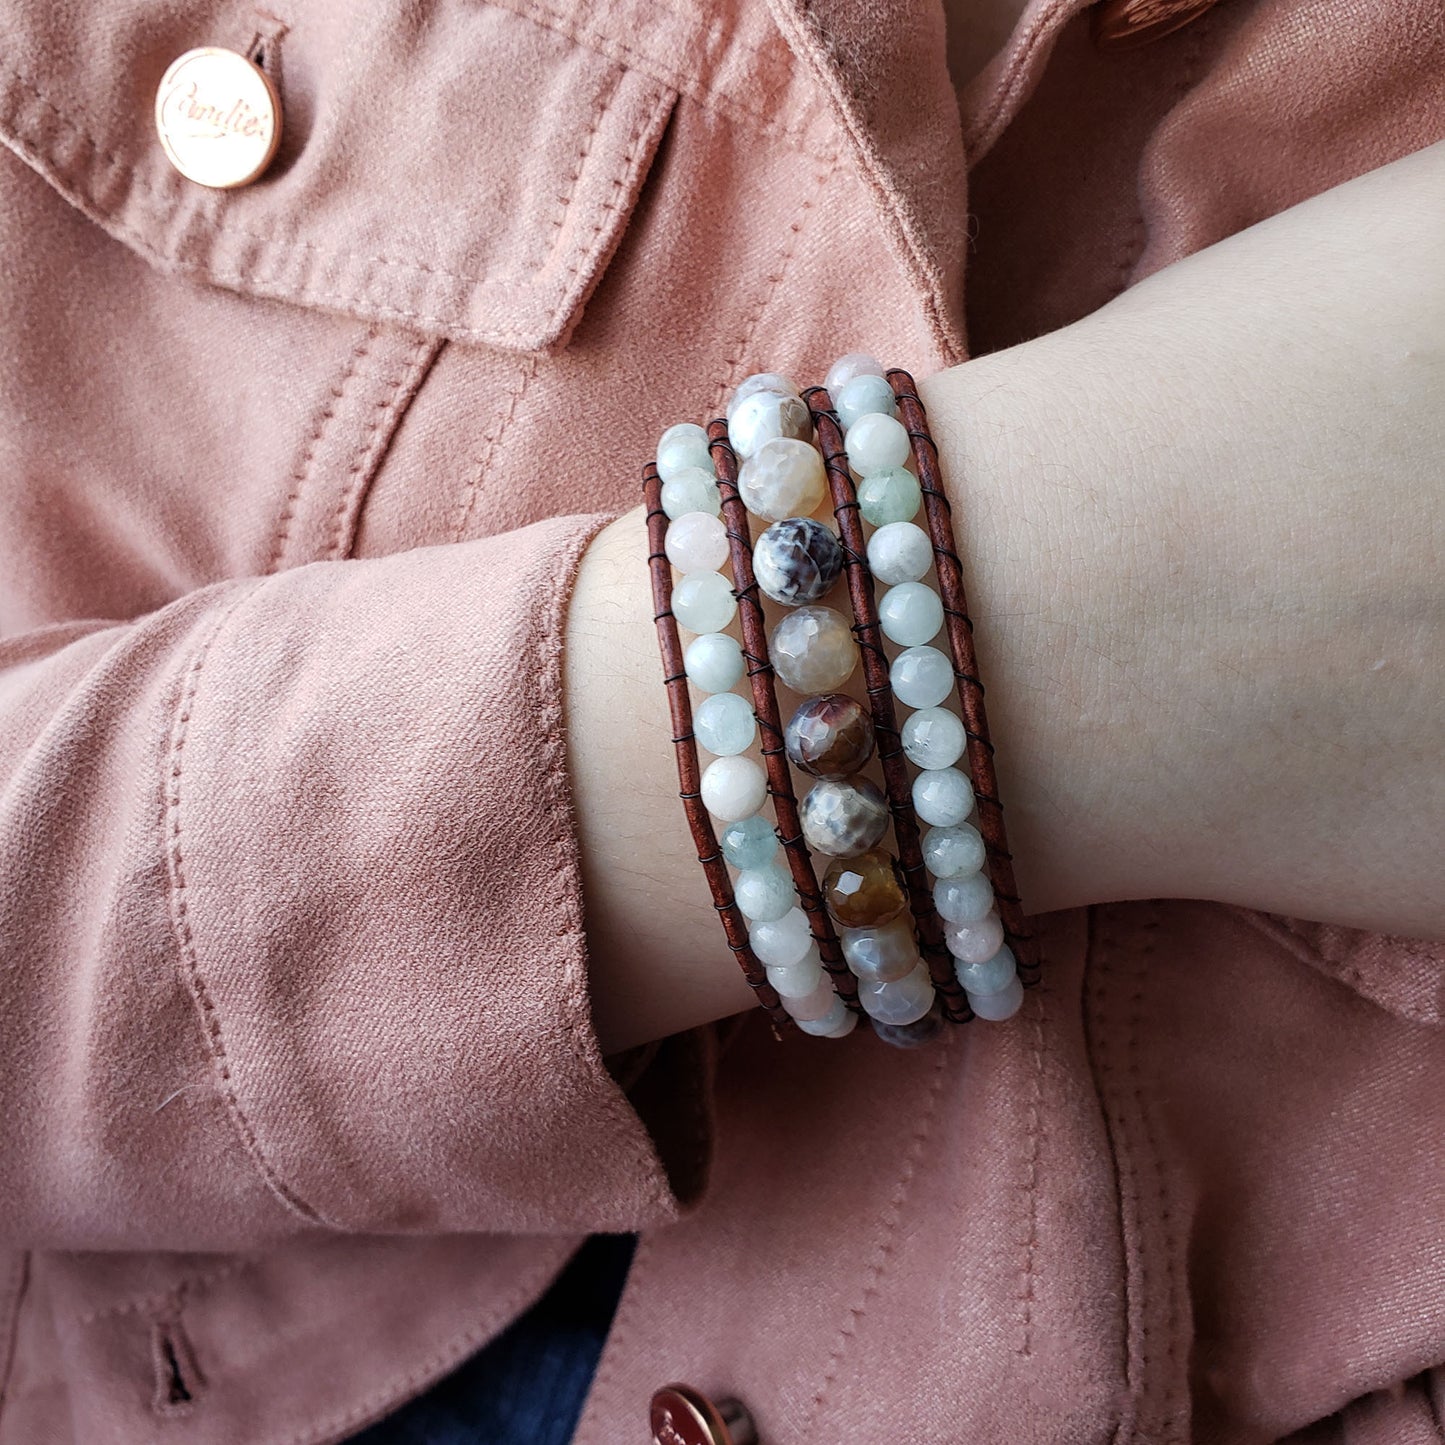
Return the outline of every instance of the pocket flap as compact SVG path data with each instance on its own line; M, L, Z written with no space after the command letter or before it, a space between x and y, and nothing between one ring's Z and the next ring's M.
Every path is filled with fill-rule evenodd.
M676 98L668 86L508 9L465 0L335 6L308 0L281 21L258 9L218 5L156 6L149 0L114 0L102 7L54 5L51 0L5 0L7 45L0 59L0 138L88 216L151 263L227 288L523 352L564 343L619 238ZM164 156L152 122L156 86L176 55L205 44L253 54L281 94L283 127L277 159L259 181L232 191L212 191L182 178Z

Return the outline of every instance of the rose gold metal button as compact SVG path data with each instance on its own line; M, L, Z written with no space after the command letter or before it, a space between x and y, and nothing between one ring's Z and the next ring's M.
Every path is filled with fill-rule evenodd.
M1101 47L1124 49L1156 40L1185 26L1213 7L1217 0L1099 0L1091 9L1091 37Z
M737 1400L727 1399L715 1402L685 1384L673 1383L660 1389L652 1397L650 1415L653 1445L756 1445L756 1432L748 1411Z
M281 116L279 96L269 77L245 56L226 49L207 47L188 51L169 65L156 94L155 119L159 139L169 160L183 176L205 186L222 189L243 186L257 179L271 163L280 140Z

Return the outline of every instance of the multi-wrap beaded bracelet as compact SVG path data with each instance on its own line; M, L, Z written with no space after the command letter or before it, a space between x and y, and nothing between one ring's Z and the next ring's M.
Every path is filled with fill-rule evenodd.
M852 1032L861 1009L885 1041L908 1047L935 1037L944 1021L1011 1018L1039 972L1014 886L960 567L934 445L912 377L852 354L835 363L824 386L804 393L774 372L747 378L708 429L687 422L665 431L644 477L655 615L670 701L682 796L697 850L730 946L774 1024L832 1038ZM776 682L803 696L783 728ZM824 602L843 578L854 621ZM842 692L861 662L867 703ZM759 593L787 609L768 631ZM812 782L799 804L789 763ZM753 543L748 514L769 524ZM876 756L884 788L863 772ZM831 857L820 884L812 855ZM832 527L813 515L831 503ZM762 734L761 762L747 755ZM683 649L678 625L695 635ZM967 752L971 779L956 766ZM704 696L694 710L688 684ZM957 685L959 711L946 706ZM738 619L741 643L726 630ZM735 691L746 675L750 698Z

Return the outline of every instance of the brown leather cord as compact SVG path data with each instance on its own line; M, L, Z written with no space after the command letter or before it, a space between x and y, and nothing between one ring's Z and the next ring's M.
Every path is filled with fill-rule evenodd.
M789 762L786 755L764 617L752 563L752 542L747 510L737 489L738 462L731 448L726 420L712 420L707 429L722 505L722 513L728 538L734 594L738 601L743 654L745 658L779 836L803 911L808 917L824 968L832 978L835 991L853 1011L860 1011L856 979L847 966L833 923L825 908L811 854L802 835Z
M661 480L654 461L643 470L650 572L656 627L670 711L681 797L693 841L729 945L746 979L779 1032L795 1027L750 945L745 921L735 902L730 875L715 836L711 818L701 800L699 758L693 730L692 712L681 644L672 608L672 574L665 550L668 519L661 505Z
M858 502L847 459L843 436L826 389L818 386L803 392L812 414L843 547L847 582L855 620L853 630L860 648L866 688L893 823L896 846L918 934L920 948L947 1019L958 1024L974 1017L956 976L924 864L910 781L903 751L877 609Z
M908 372L894 368L886 374L898 404L899 417L912 439L936 569L967 740L969 769L978 806L978 828L986 844L990 875L1006 936L1016 955L1020 980L1026 987L1037 984L1041 975L1036 936L1026 927L1008 848L984 701L985 688L979 678L972 622L968 614L960 559L955 551L951 504L943 489L938 454L914 380Z

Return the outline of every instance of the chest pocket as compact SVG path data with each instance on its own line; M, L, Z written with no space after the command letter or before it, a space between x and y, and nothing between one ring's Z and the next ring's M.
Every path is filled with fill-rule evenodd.
M677 97L666 85L508 9L464 0L348 6L305 1L281 18L242 5L156 6L149 0L119 0L100 8L56 6L45 0L6 0L6 54L0 58L0 138L109 233L159 267L236 291L403 325L441 337L517 351L542 351L565 343L618 240ZM260 180L234 191L213 191L184 179L169 165L151 123L156 85L175 56L204 44L250 53L272 77L281 96L283 128L278 156Z

